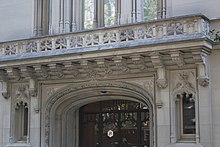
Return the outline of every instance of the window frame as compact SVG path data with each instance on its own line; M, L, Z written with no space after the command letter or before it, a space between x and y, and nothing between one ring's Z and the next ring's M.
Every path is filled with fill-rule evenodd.
M15 112L15 123L16 141L15 139L16 143L18 141L27 141L28 137L29 121L29 112L28 103L24 102L25 101L21 101L16 103ZM25 113L27 113L27 118L25 118ZM25 134L25 130L26 128L26 132ZM23 125L27 124L26 125L26 126ZM25 112L26 111L28 112Z
M177 107L177 113L178 117L177 115L178 123L178 142L195 142L196 140L196 122L195 122L194 126L195 124L194 128L195 126L195 133L193 134L184 134L183 130L184 126L184 120L183 116L184 118L183 108L184 104L183 106L183 99L187 97L182 96L184 95L184 93L180 96L178 96ZM194 114L196 118L196 112L195 104L196 106L195 100L194 98L194 112L195 114ZM193 98L193 94L188 94L191 95Z

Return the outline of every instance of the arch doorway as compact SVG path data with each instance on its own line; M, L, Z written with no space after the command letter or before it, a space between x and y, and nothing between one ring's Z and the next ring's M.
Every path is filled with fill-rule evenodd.
M42 131L43 137L42 146L51 147L129 147L153 147L155 140L155 128L153 124L155 119L153 98L142 88L129 83L117 82L99 82L97 83L89 83L80 85L70 85L61 89L49 98L46 104L45 103L43 126Z
M79 140L80 138L79 145L81 147L150 147L150 116L148 107L145 105L137 102L125 100L104 100L106 101L101 101L90 103L81 107L79 110Z

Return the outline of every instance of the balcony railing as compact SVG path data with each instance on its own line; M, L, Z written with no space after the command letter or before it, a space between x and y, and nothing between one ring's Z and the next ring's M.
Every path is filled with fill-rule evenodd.
M128 43L149 41L153 41L161 39L171 38L172 39L184 37L197 36L209 37L209 20L205 17L201 15L194 15L192 16L187 16L171 18L148 22L138 23L134 24L122 25L112 27L95 29L91 30L70 33L50 36L45 36L41 37L15 41L6 42L0 43L0 56L4 56L19 55L27 53L33 53L50 51L57 50L64 50L90 47L110 45Z

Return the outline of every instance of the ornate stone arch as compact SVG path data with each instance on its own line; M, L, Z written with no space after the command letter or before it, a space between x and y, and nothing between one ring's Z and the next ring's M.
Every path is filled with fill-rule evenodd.
M76 84L72 84L65 87L61 89L52 95L47 101L44 106L43 115L43 131L42 138L45 144L43 145L49 147L53 146L52 140L53 136L52 131L54 126L51 122L51 120L55 118L56 113L62 113L73 107L77 107L78 108L88 103L96 101L100 101L109 99L113 99L114 96L119 96L123 98L121 99L126 99L136 101L144 104L148 106L151 114L152 126L153 124L153 120L155 119L153 115L155 110L154 109L154 104L152 96L149 93L139 86L132 84L124 82L88 82L90 83ZM153 138L153 131L151 131L151 135Z

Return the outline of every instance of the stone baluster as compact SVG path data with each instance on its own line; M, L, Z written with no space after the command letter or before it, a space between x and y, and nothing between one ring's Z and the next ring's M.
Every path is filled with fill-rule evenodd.
M184 20L183 23L183 34L186 35L187 33L187 21Z
M70 49L71 48L70 45L71 40L69 36L67 38L66 36L67 49Z
M100 33L102 32L98 33L99 39L99 45L101 45L105 42L103 40L104 34L105 33Z
M121 42L120 37L121 32L120 34L121 31L119 29L117 32L116 30L116 41L117 43Z
M19 54L19 44L17 43L14 45L16 49L15 55L16 53L16 55Z
M200 23L197 22L199 22L198 19L194 19L193 21L194 25L194 32L192 33L200 33L201 32L201 28Z
M82 35L83 45L81 46L85 47L88 45L86 43L87 35L84 35L83 37Z
M153 38L156 38L157 34L157 30L156 32L157 26L155 25L154 24L152 29L153 31Z
M138 40L138 28L135 28L133 29L134 33L134 40Z
M35 41L37 42L37 52L40 52L41 50L41 44L40 40Z
M52 44L52 48L50 49L55 50L56 48L56 39L54 38L51 39Z
M167 24L165 23L163 23L163 36L167 36Z

